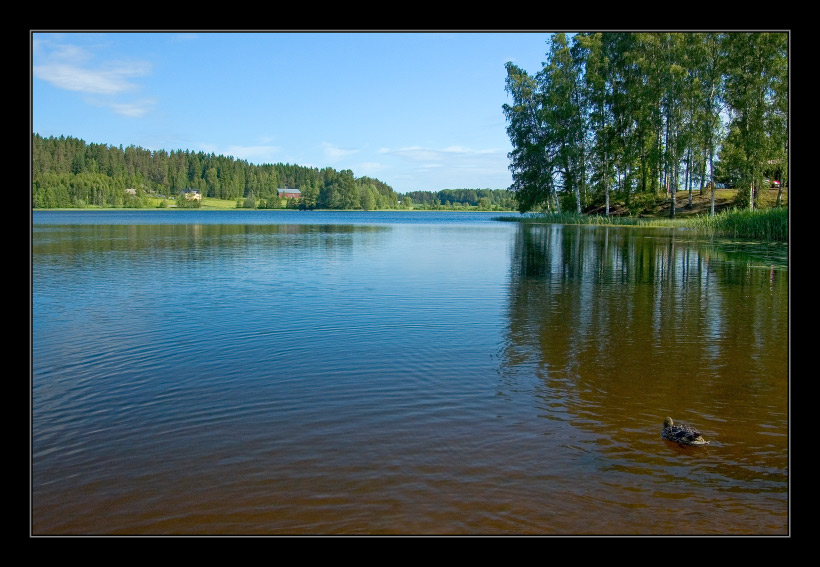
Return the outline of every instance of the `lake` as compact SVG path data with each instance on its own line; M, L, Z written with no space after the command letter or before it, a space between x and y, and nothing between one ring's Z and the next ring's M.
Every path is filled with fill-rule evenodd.
M789 535L789 286L787 245L696 238L684 230L524 224L494 220L498 213L136 210L132 211L34 211L31 229L31 534L38 535L166 534L307 535ZM665 416L697 426L711 444L684 448L660 438Z

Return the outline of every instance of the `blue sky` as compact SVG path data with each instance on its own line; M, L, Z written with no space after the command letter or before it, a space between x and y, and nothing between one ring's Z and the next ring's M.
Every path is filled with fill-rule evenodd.
M398 192L452 188L506 188L511 184L507 154L511 149L501 105L510 101L505 90L505 62L510 61L532 73L539 71L547 49L547 33L59 33L32 33L32 68L31 115L33 131L45 137L65 135L96 143L168 150L184 149L231 156L256 164L281 162L320 168L351 169L356 177L367 175L384 181Z

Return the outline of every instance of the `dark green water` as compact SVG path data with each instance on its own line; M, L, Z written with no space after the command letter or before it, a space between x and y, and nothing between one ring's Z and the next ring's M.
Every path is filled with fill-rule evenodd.
M127 211L121 212L34 213L32 229L32 534L789 534L788 264L785 246L699 240L682 231L612 227L526 226L491 221L493 214ZM665 416L696 425L712 444L702 448L682 448L659 438Z

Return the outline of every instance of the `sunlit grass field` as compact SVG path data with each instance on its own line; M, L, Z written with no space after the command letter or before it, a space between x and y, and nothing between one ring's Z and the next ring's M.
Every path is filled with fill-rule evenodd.
M200 209L236 209L237 205L236 200L226 200L213 198L203 197L201 203ZM165 199L150 197L148 198L151 207L162 208L178 208L174 199Z

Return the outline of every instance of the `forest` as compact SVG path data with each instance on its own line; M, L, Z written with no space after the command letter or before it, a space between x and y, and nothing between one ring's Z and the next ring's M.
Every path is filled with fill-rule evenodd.
M288 164L256 165L232 157L188 151L152 151L134 146L118 147L92 143L66 136L45 138L35 133L32 137L32 208L83 208L87 207L140 208L157 206L151 203L177 202L177 206L191 206L180 194L193 188L206 197L236 201L239 208L361 209L366 210L408 208L422 209L475 208L482 210L513 210L515 203L507 189L447 189L440 191L417 191L404 195L396 193L388 184L371 177L355 177L351 170L321 169ZM302 199L279 199L277 188L299 188Z
M515 198L520 211L571 212L577 214L593 209L603 209L608 216L614 199L633 210L643 202L667 199L671 217L675 213L676 192L711 189L714 215L714 188L720 184L737 188L737 206L754 209L760 188L788 185L789 95L788 62L789 38L787 33L580 33L569 36L559 33L552 35L541 70L532 75L512 63L507 63L506 90L513 102L502 105L513 150L509 153Z
M474 208L481 210L515 210L515 204L514 195L507 189L446 189L438 191L413 191L403 194L401 203L407 207L430 209L434 210L443 209Z
M301 202L288 204L308 208L396 208L400 197L389 185L370 177L355 178L351 170L321 169L288 164L256 165L231 157L184 150L170 151L152 151L134 146L118 147L86 142L76 138L63 136L45 138L35 133L32 137L32 207L37 208L129 207L139 208L149 206L149 197L176 200L184 190L196 189L204 196L219 199L236 200L242 207L252 203L255 208L280 208L284 204L278 197L277 188L299 188L302 194Z

